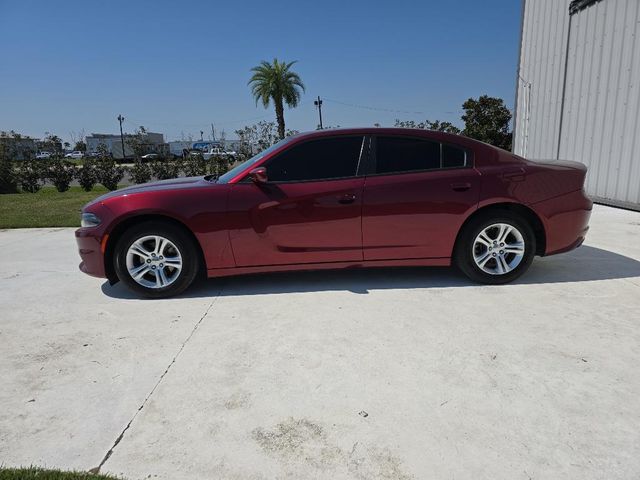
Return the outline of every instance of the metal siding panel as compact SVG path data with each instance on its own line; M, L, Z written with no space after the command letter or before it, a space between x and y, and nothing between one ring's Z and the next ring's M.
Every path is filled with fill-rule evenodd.
M551 79L551 83L548 88L553 91L551 107L552 111L556 112L549 123L550 131L547 138L556 138L552 145L553 150L558 150L556 145L560 122L560 114L562 99L562 88L564 77L564 72L568 23L566 16L561 14L556 14L556 23L555 27L556 33L555 43L561 48L555 48L553 55L553 75ZM556 152L552 150L552 155L548 158L552 158Z
M540 49L540 59L538 65L545 67L540 69L540 75L537 82L538 85L550 85L549 76L554 66L549 62L550 58L550 51L553 45L553 40L551 37L552 18L553 10L548 4L547 6L541 32L542 38L547 39L543 44L543 48ZM536 127L539 131L538 140L536 147L540 156L547 157L548 143L548 127L552 113L549 108L549 101L550 88L542 88L539 94L542 102L538 104L540 111L537 119L538 121Z
M572 19L572 25L579 33L571 38L570 55L575 57L569 65L577 64L578 68L568 68L568 87L576 91L571 93L572 101L565 106L566 125L563 129L563 158L581 161L590 167L586 185L588 193L600 198L633 203L639 203L640 170L634 157L637 146L638 122L638 58L640 50L638 34L639 10L637 0L607 0L593 5L575 15Z
M607 31L611 28L614 20L610 14L596 7L588 10L590 22L590 27L587 31L589 42L584 48L590 49L594 60L587 74L587 84L584 90L583 101L587 102L588 108L585 116L579 120L584 132L584 144L581 157L591 156L594 168L589 174L587 182L592 183L595 191L604 191L607 179L600 174L607 168L602 156L594 153L601 151L602 145L601 139L604 128L611 123L611 119L607 120L611 113L610 102L607 101L607 91L611 73L611 47L606 54L605 46Z
M561 0L527 0L525 7L520 55L520 75L522 79L518 79L517 121L514 136L514 152L529 157L550 157L555 154L557 143L557 129L560 113L561 87L556 85L558 80L563 79L566 32L568 21L568 4ZM529 120L527 125L527 101L530 105ZM529 93L523 79L531 85Z
M581 35L582 31L579 25L571 24L571 40L567 52L568 57L566 73L566 88L565 95L562 131L562 136L560 139L560 145L559 154L560 158L568 158L568 152L575 150L576 135L572 133L576 130L575 121L580 104L580 101L575 82L576 72L584 63L584 59L585 51L578 52L575 45L576 39Z
M623 2L620 6L611 12L614 20L611 26L612 30L604 37L611 45L608 83L607 88L607 114L605 118L599 157L603 159L601 173L602 183L597 190L599 196L606 198L613 198L616 194L621 162L621 148L625 140L619 135L623 130L624 112L621 108L620 101L627 91L621 91L621 85L624 81L626 68L622 66L630 63L629 55L630 45L626 40L628 2Z
M640 157L637 152L640 147L640 26L640 3L630 0L631 8L627 16L628 20L633 23L633 27L629 29L628 33L631 37L629 43L630 64L626 65L628 73L628 80L626 85L622 84L622 88L626 88L627 95L626 110L624 116L624 129L621 135L624 139L621 156L621 166L618 176L616 197L621 197L626 201L640 205Z
M640 156L636 153L640 146L640 11L640 2L636 0L603 0L591 5L572 16L570 45L566 45L569 18L567 1L560 0L526 0L523 14L519 69L521 77L532 84L528 97L526 83L518 79L517 123L514 127L514 151L530 158L555 158L558 132L562 131L559 153L561 158L580 161L590 166L586 189L591 195L629 204L640 204ZM562 128L559 124L565 69L565 52L569 52L566 61L566 85ZM526 123L526 104L530 102L530 118L528 127Z

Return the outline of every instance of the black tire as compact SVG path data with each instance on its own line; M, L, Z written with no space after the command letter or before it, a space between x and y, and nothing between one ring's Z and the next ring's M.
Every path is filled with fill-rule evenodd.
M181 227L161 221L147 221L129 228L120 238L116 245L114 255L114 268L118 277L128 288L141 295L150 298L162 298L176 295L181 293L191 285L200 270L200 258L198 247L189 235ZM177 276L167 286L152 288L141 284L132 277L127 266L127 253L135 241L148 236L157 236L162 237L172 243L171 252L177 250L182 261L182 269L166 268ZM153 276L150 271L145 277L149 283ZM138 261L142 267L143 260L136 257Z
M459 235L454 254L454 263L468 278L477 283L492 284L503 284L511 282L526 272L533 260L536 250L536 239L532 228L527 221L515 213L504 210L494 210L478 216L465 225ZM505 224L514 227L522 236L524 243L524 253L519 263L512 270L505 273L488 273L479 267L474 258L474 252L477 256L475 241L479 234L489 227L496 224ZM497 271L501 267L497 266L498 259L489 258L486 268ZM507 254L506 259L515 258L516 254ZM486 252L495 257L494 253L481 251L480 255ZM500 249L500 244L491 246Z

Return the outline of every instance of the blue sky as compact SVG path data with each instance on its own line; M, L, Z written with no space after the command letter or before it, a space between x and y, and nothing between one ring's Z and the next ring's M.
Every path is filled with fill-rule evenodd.
M124 130L131 131L139 125L164 133L168 140L210 131L210 122L233 139L235 129L262 119L273 120L274 112L255 105L247 86L250 68L263 59L299 60L295 68L307 85L300 106L285 113L288 128L311 130L318 124L313 101L318 94L326 100L323 106L324 124L346 126L393 125L395 118L419 120L436 119L459 122L462 101L484 93L504 98L510 109L513 105L520 24L520 2L515 0L381 1L270 2L249 0L230 2L200 1L58 1L0 0L0 43L4 49L0 66L0 130L14 130L40 138L48 130L68 140L72 131L116 133L118 113L125 115ZM358 108L336 102L380 109Z

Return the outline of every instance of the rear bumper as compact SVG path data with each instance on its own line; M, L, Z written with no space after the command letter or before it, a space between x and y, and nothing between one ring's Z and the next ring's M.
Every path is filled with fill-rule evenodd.
M104 262L104 256L101 247L103 235L91 228L81 228L75 231L76 240L81 261L79 268L82 272L95 277L106 278Z
M593 205L592 201L585 195L584 191L579 190L531 205L533 209L543 221L546 235L546 242L545 255L551 255L566 252L579 247L584 241L589 228L589 221Z

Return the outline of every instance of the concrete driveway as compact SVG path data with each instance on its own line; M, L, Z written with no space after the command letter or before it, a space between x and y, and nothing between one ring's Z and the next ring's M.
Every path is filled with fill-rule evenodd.
M72 228L0 231L0 464L13 466L34 464L69 469L95 468L131 479L302 479L540 479L640 478L640 214L596 205L587 244L570 254L536 260L529 273L516 284L494 287L473 285L450 269L397 269L264 275L205 281L180 298L156 301L135 299L121 285L112 286L79 273Z

